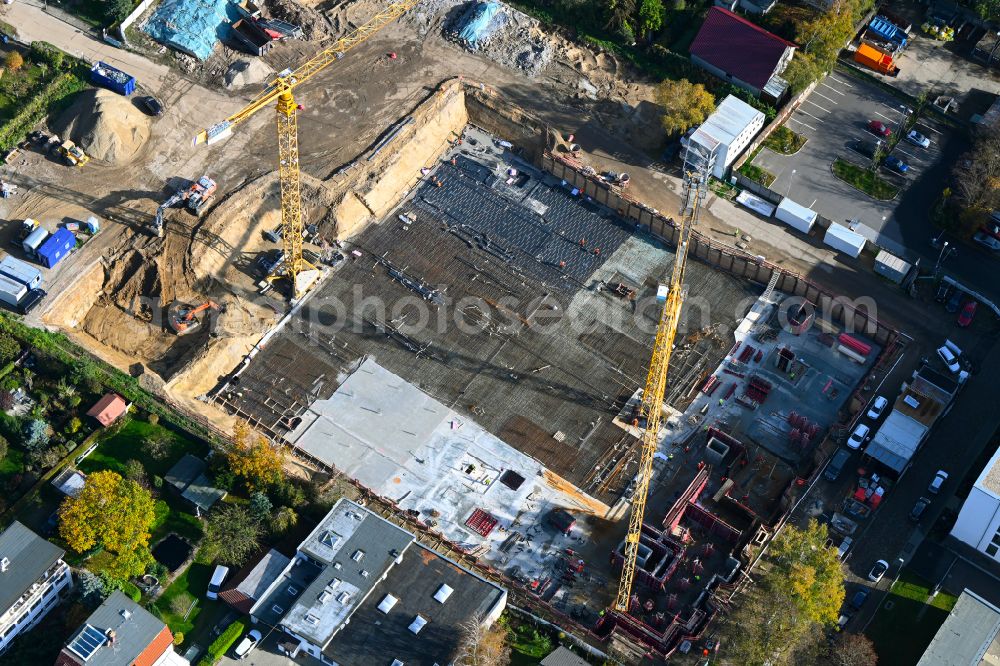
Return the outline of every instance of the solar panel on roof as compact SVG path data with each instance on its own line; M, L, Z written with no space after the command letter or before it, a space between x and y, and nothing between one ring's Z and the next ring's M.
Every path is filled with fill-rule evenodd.
M69 645L69 649L86 661L106 642L107 638L105 633L91 625L87 624L83 630L77 635Z

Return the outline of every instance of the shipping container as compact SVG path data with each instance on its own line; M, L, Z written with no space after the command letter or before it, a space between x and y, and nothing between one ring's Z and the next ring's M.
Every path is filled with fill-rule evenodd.
M246 51L251 54L260 56L265 54L272 47L272 39L270 35L250 19L242 18L231 24L231 28L235 37L243 46Z
M869 24L868 28L884 38L905 47L907 42L906 33L886 18L882 16L876 16Z
M911 264L898 257L897 257L882 249L878 254L875 261L874 270L878 274L888 279L899 285L905 278L912 268Z
M824 239L825 244L854 258L858 257L865 246L866 240L864 236L853 231L842 225L836 223L832 223L825 234Z
M135 90L136 84L136 78L103 62L98 62L91 68L91 82L96 85L104 87L126 96L130 95Z
M76 243L76 237L72 232L64 228L58 230L39 247L37 252L40 262L46 267L51 268L67 257L75 247Z
M28 292L28 288L19 282L4 276L0 275L0 301L1 301L11 306L16 307L21 300Z
M42 281L42 273L36 267L9 255L0 260L0 275L7 277L23 284L30 289L40 288Z
M49 236L49 232L42 227L38 227L25 238L22 242L22 247L25 253L31 256L35 256L38 249Z
M817 213L785 197L777 207L774 216L779 220L804 233L809 233L817 217Z
M885 54L868 44L862 43L855 52L854 57L855 61L869 68L882 73L890 75L895 75L898 71L892 56Z

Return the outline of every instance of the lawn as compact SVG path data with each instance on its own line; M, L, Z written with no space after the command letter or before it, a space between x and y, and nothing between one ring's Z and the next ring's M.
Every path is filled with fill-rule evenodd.
M900 578L892 587L889 594L865 632L873 642L878 653L880 666L912 666L916 664L938 629L956 603L957 597L942 591L928 601L931 585L905 570Z
M218 601L210 601L204 598L213 569L213 565L194 562L179 576L172 583L154 603L154 607L163 621L168 625L172 632L181 632L188 636L196 627L199 616L207 610L218 605ZM194 599L198 601L185 619L187 608Z
M146 421L131 418L119 431L101 442L97 449L81 462L79 469L85 473L109 469L123 475L125 462L130 459L136 459L141 462L149 475L162 476L186 453L200 456L207 452L206 444L191 439L159 425L153 425ZM170 440L169 455L161 459L154 459L143 450L143 441L149 436L163 436Z
M750 159L738 169L739 173L747 178L768 188L775 180L775 176L766 170L751 163Z
M899 188L877 176L874 172L838 157L832 164L831 169L835 176L849 184L856 189L878 200L889 201L895 198L899 192Z
M764 142L764 146L774 152L785 155L791 155L797 153L804 145L807 139L802 135L798 134L785 126L780 126L773 131Z
M155 515L153 524L151 528L151 536L150 543L154 544L170 533L175 533L195 545L202 537L204 531L200 520L195 516L176 506L171 506L175 502L161 499L156 501L154 508Z

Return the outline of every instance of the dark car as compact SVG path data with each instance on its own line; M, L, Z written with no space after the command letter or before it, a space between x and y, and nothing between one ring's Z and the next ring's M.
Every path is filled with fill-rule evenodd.
M883 123L876 120L871 120L868 124L867 129L871 132L881 137L888 138L892 136L892 130Z
M965 294L961 289L956 289L952 294L945 307L947 312L952 313L956 313L960 307Z
M163 114L163 106L157 99L151 96L146 96L141 98L140 102L148 114L155 116L159 116Z
M925 497L920 497L911 510L909 514L909 520L914 523L918 523L928 507L931 503L931 500Z
M18 312L23 315L26 315L32 311L42 300L48 293L41 289L31 289L25 296L17 306Z
M865 588L855 593L855 595L851 598L850 605L855 609L860 610L867 600L871 592L866 588Z
M909 169L909 165L907 163L895 156L890 155L883 160L884 165L891 170L904 175Z
M855 142L854 147L857 152L870 159L875 157L876 151L881 149L884 147L884 143L880 140L872 140L860 139Z
M957 322L960 327L968 327L972 322L977 309L977 301L973 300L970 300L966 302L958 316Z

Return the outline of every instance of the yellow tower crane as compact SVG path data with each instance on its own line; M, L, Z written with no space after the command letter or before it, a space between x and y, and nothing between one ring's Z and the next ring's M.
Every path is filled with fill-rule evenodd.
M644 514L652 473L653 460L657 449L669 363L685 294L683 285L691 230L697 220L707 185L707 172L700 168L697 172L687 171L685 179L686 197L671 277L663 300L664 286L660 287L658 298L665 301L657 329L652 356L640 405L640 414L646 421L641 444L641 455L636 486L633 494L629 525L625 541L624 564L614 610L625 613L629 610Z
M270 278L285 278L290 281L292 299L298 298L303 291L298 278L303 271L316 268L304 259L302 253L302 236L303 226L300 187L300 171L296 113L299 108L293 97L293 90L344 56L346 52L364 42L374 34L417 4L418 0L403 0L387 7L368 22L341 38L294 69L281 72L264 91L259 94L243 109L197 135L194 144L210 144L228 137L235 127L272 103L276 103L283 254L283 261Z

